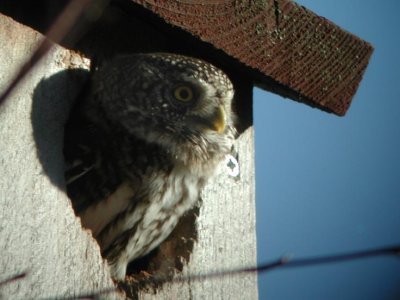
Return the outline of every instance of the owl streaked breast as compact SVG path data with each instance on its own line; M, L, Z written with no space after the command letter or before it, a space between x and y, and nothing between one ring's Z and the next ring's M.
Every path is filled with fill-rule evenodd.
M94 71L88 90L79 100L72 112L65 131L65 148L67 192L83 226L91 230L111 268L113 278L120 280L125 278L128 263L148 253L168 237L180 218L197 201L201 190L230 151L234 140L234 115L231 108L234 91L229 78L220 70L205 61L175 54L156 53L118 56Z

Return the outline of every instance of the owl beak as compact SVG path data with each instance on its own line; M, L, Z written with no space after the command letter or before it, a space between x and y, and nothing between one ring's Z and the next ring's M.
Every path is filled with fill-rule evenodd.
M226 125L226 115L223 106L219 106L216 111L212 118L211 123L211 129L215 131L220 134L224 132Z

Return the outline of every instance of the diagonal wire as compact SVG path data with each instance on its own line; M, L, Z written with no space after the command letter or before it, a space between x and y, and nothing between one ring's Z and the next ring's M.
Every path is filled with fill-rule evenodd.
M291 259L285 256L275 261L253 267L243 268L212 272L201 274L193 274L185 276L179 276L172 278L168 276L155 276L140 280L136 280L135 284L139 285L172 283L185 282L189 281L191 282L224 277L229 276L234 276L247 273L263 273L281 268L294 268L312 266L324 264L346 262L370 257L387 256L400 256L400 245L395 245L397 246L386 247L333 255L307 258ZM78 299L95 299L101 295L118 292L117 288L113 287L92 292L79 294L71 296L46 298L42 299L50 300L55 299L63 300ZM27 273L26 272L15 275L0 282L0 286L24 278Z
M1 95L0 98L0 106L21 81L37 64L48 52L52 47L54 43L60 43L69 32L82 14L94 0L71 0L50 28L42 42L38 46L32 56L25 62L9 85Z
M20 280L26 277L27 276L27 272L25 271L11 276L7 278L0 281L0 288L3 285L9 284L9 283Z
M263 264L253 267L242 268L198 274L168 278L166 276L162 276L145 279L141 282L139 279L139 284L152 283L156 283L160 284L168 282L180 282L202 280L249 273L263 273L280 268L295 268L334 263L357 260L370 257L387 256L400 256L400 245L368 250L365 250L342 254L316 257L295 259L290 258L285 256L275 261Z

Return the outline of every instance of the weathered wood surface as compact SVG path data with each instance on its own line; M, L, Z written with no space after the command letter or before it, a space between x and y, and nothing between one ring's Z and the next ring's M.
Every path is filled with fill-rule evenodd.
M143 0L131 0L158 15L167 22L186 31L205 42L210 44L248 66L249 75L260 87L318 108L343 116L348 109L364 73L373 50L371 45L334 24L330 21L289 0L238 1L234 0L192 1L171 0L167 1Z
M256 262L255 213L254 206L254 182L253 129L249 128L238 140L237 147L239 154L239 162L241 166L240 178L236 179L229 176L223 171L205 189L202 196L203 201L197 221L198 236L188 265L184 267L183 275L192 274L200 274L248 266L254 266ZM227 276L199 281L194 281L182 283L173 283L165 284L160 291L157 291L157 297L150 293L141 293L140 299L242 299L258 299L257 280L257 273L243 275Z
M60 75L67 69L78 67L87 68L87 64L78 56L60 47L55 47L47 58L33 71L0 108L0 280L15 274L26 271L26 278L0 286L0 294L5 299L36 299L40 297L70 296L113 286L108 270L100 255L98 246L89 233L82 230L80 222L75 216L68 198L62 189L63 183L63 162L62 151L63 127L70 105L78 90L78 85L66 74ZM13 77L19 66L32 54L42 35L0 14L0 90L3 90ZM50 76L56 76L57 79L46 81Z
M75 53L56 46L49 55L26 79L0 108L0 250L0 279L28 270L28 277L0 287L0 293L6 299L19 299L77 295L85 292L112 287L113 283L109 276L108 268L101 258L98 246L89 233L82 230L79 220L75 216L64 189L62 148L63 126L72 102L79 90L80 75L75 71L66 71L75 68L87 68L87 62ZM197 238L189 262L183 269L183 274L195 274L247 266L256 264L253 130L250 126L238 139L237 147L241 172L239 179L228 176L224 170L208 185L202 196L202 205L196 222ZM138 299L257 299L257 273L181 283L167 283L155 292L149 291L140 292ZM0 15L0 91L4 88L24 60L31 55L42 36L34 31ZM105 298L124 298L119 294L108 294Z

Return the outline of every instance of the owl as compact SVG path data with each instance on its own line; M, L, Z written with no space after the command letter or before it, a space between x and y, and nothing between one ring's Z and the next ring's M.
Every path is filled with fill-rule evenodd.
M90 229L110 267L112 277L117 280L124 280L128 263L147 254L167 238L176 225L180 217L195 204L204 185L213 175L232 148L235 135L232 102L234 91L231 81L221 70L202 60L174 54L156 53L118 56L94 70L85 93L79 99L66 126L64 154L66 162L65 176L68 195L72 202L76 214L80 217L83 227Z

